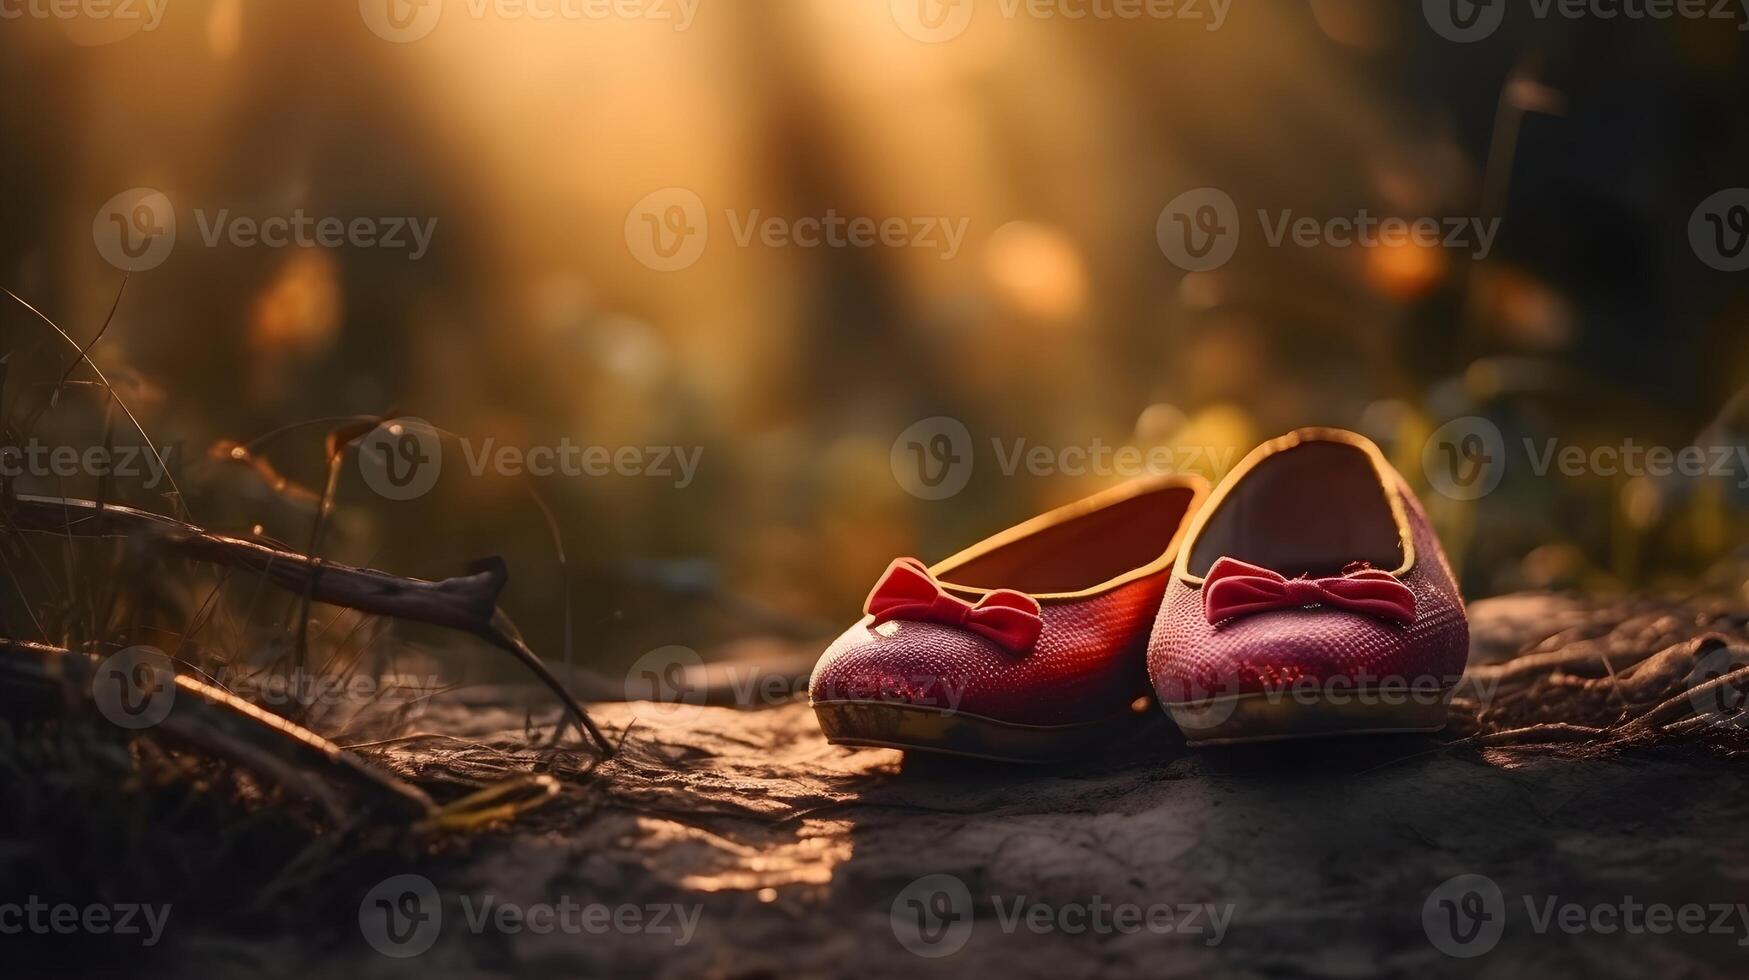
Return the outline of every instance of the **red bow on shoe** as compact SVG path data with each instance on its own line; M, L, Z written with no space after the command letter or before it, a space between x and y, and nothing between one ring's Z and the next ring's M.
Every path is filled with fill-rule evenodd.
M1203 589L1205 616L1212 623L1238 616L1315 605L1321 605L1395 621L1407 626L1415 622L1415 594L1391 574L1362 565L1338 577L1288 579L1277 572L1228 557L1219 558L1205 578Z
M893 620L930 622L963 628L983 636L1013 652L1024 652L1035 644L1043 627L1040 604L1030 596L1011 590L997 590L984 595L975 605L947 593L921 562L912 558L900 558L891 563L866 600L864 612L873 616L876 625Z

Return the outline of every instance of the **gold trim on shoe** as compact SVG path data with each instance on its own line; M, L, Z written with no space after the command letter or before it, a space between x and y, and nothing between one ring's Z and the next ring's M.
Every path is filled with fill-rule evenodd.
M956 584L950 580L953 570L1006 545L1066 522L1146 494L1176 487L1190 490L1192 495L1177 529L1160 556L1148 563L1128 570L1094 586L1078 591L1051 593L1026 593L1042 603L1061 603L1096 597L1123 585L1172 568L1181 554L1187 531L1208 497L1210 486L1207 480L1195 473L1177 473L1136 479L1034 517L991 536L929 567L930 572L945 590L969 596L981 596L997 590Z
M1370 439L1352 431L1331 427L1304 427L1260 444L1226 475L1192 518L1188 528L1176 542L1178 552L1173 569L1173 577L1193 586L1201 587L1205 577L1190 574L1189 563L1197 538L1241 479L1265 460L1283 451L1310 442L1331 442L1350 446L1363 452L1372 464L1386 498L1402 544L1403 563L1389 574L1401 578L1413 568L1417 559L1412 531L1403 499L1402 478Z

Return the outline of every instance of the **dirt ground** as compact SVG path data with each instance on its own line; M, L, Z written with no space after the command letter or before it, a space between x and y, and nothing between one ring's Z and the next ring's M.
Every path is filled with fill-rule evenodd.
M1557 747L1490 749L1451 745L1449 737L1382 737L1220 750L1186 750L1164 726L1080 765L1043 769L907 758L891 750L837 748L824 742L805 703L760 710L641 703L591 706L605 728L630 734L620 757L507 832L480 840L464 858L418 868L440 893L441 919L422 954L399 960L346 933L312 959L307 942L275 948L193 947L196 964L291 976L515 975L520 977L1105 976L1739 976L1748 956L1749 802L1742 761L1664 749L1585 759ZM458 740L513 748L524 744L525 694L476 693L437 707L421 726ZM1475 607L1477 659L1485 662L1549 634L1564 607L1507 600ZM576 931L470 921L486 901L525 910L601 903L643 925ZM369 896L335 895L338 916ZM1670 906L1668 923L1643 910Z

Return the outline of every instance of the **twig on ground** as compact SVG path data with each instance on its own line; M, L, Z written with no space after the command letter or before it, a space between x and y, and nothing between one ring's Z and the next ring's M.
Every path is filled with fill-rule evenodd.
M590 738L602 759L613 757L614 748L580 704L526 644L512 621L496 604L508 576L501 559L487 559L471 564L469 574L435 582L392 575L381 571L319 561L308 556L254 542L212 533L178 520L128 507L85 500L20 496L13 501L10 522L20 530L101 538L122 531L138 535L191 559L256 571L282 589L333 605L459 630L476 636L511 654L545 683L565 707L573 722Z
M312 770L339 775L376 805L401 818L428 819L438 808L423 791L374 767L325 738L198 679L180 673L175 677L176 699L172 710L155 728L178 741L232 761L314 801L337 823L345 821L346 809L328 786L312 776ZM7 697L27 699L40 707L58 703L69 672L94 667L97 658L42 644L0 639L0 676L7 677ZM90 685L80 685L89 695Z
M1579 742L1595 740L1605 729L1567 723L1551 722L1476 735L1464 741L1469 744L1492 746L1527 744L1545 744L1563 742Z

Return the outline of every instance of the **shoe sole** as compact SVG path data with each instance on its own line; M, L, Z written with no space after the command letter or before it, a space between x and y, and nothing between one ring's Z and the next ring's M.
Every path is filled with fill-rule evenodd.
M1351 735L1425 733L1439 732L1446 726L1452 689L1443 689L1433 701L1418 695L1401 703L1384 703L1378 694L1361 691L1303 699L1265 692L1230 696L1203 701L1162 705L1193 748ZM1386 696L1403 699L1403 691Z
M870 701L831 701L812 704L820 725L829 743L845 746L889 748L1012 763L1042 764L1070 760L1093 746L1109 743L1142 720L1142 716L1132 711L1105 721L1061 726L1035 726L1002 721L967 713L907 704Z

